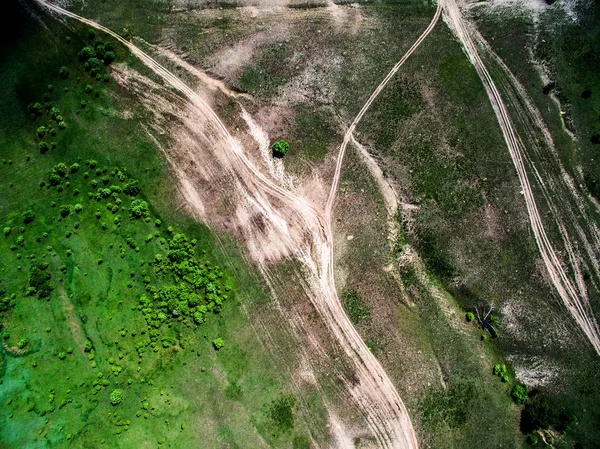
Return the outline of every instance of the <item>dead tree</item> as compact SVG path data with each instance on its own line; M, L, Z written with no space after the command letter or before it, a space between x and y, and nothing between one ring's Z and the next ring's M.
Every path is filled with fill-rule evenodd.
M491 320L491 314L495 308L493 303L489 305L489 309L482 319L483 312L485 309L485 307L482 307L482 314L479 310L479 306L475 306L475 310L477 317L477 319L481 327L489 333L493 337L497 337L498 333L496 329L495 329Z

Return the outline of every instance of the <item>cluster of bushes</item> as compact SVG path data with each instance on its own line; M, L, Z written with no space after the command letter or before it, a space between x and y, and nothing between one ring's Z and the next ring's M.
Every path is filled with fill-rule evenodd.
M532 393L531 398L528 397L521 414L520 428L523 433L528 435L527 440L529 444L533 444L537 443L537 437L534 433L541 430L547 430L552 429L561 434L565 434L571 426L578 422L578 418L567 411L566 409L555 404L545 395L541 392L537 391Z
M537 444L538 440L536 433L537 431L553 429L560 433L565 433L572 424L577 422L577 418L569 414L563 407L562 409L552 404L546 396L537 391L530 392L528 386L517 383L513 387L510 394L511 399L519 406L523 406L521 413L520 429L527 437L528 444ZM509 382L508 371L506 365L498 364L493 367L493 374L500 377L503 382Z
M30 267L29 278L29 288L27 291L27 295L36 295L40 298L44 298L49 296L53 290L53 288L50 283L52 276L51 272L47 269L49 265L46 261L42 263L36 263Z
M157 273L167 281L172 281L172 284L157 288L149 283L145 286L148 294L141 297L138 309L142 311L149 326L158 330L164 322L173 319L182 320L186 318L197 325L204 323L208 313L219 313L223 303L227 298L226 292L230 290L229 286L223 287L222 283L223 273L219 271L219 267L204 263L200 263L194 256L194 241L190 242L184 234L176 234L167 241L168 251L166 257L158 253L152 263ZM222 340L218 339L213 342L216 349L222 347Z
M105 42L100 39L96 39L91 46L86 46L81 49L78 54L79 59L84 65L84 69L90 73L90 76L98 80L109 80L108 74L101 74L102 65L107 66L116 60L116 57L114 45L110 42Z
M9 295L6 295L6 291L2 290L0 290L0 313L9 311L10 309L14 308L15 304L16 296L15 292Z

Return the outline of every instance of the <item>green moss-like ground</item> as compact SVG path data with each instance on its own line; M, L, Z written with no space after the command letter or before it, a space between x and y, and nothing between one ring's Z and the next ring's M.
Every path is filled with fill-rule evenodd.
M258 338L241 306L241 290L253 297L249 307L265 301L265 295L228 246L223 246L206 227L192 222L173 208L173 187L154 146L135 122L123 118L126 94L113 81L93 80L76 56L83 45L91 45L86 29L67 28L45 16L46 30L14 4L6 13L21 31L10 36L0 55L4 69L0 75L4 107L0 115L1 181L0 226L11 230L0 237L1 334L4 345L0 350L0 447L137 447L263 447L287 447L310 440L304 421L295 417L298 405L292 404L283 430L268 412L270 406L290 394L290 383ZM67 128L61 131L47 110L33 121L27 105L43 101L59 109ZM56 128L56 135L39 137L36 131L41 126ZM56 142L55 148L42 155L39 141ZM117 46L117 63L128 58L126 50ZM58 72L62 65L69 67L70 77L62 79ZM139 180L140 192L125 187L134 179ZM24 212L32 211L36 218L25 224ZM112 392L122 390L122 402ZM222 339L224 346L217 350L217 339Z

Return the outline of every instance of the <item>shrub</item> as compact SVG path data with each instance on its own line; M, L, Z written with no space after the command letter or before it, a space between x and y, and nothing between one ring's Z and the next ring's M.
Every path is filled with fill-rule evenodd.
M493 374L498 376L502 376L506 374L507 372L507 370L506 365L502 364L498 364L494 366L493 370Z
M66 129L66 123L64 121L60 121L58 124L59 128L62 130Z
M45 126L41 126L37 128L37 133L39 138L43 138L47 131Z
M62 351L60 351L57 356L60 360L64 360L65 359L67 355L66 352Z
M59 209L59 214L60 212L61 217L66 218L71 212L71 206L69 205L61 205Z
M82 204L77 203L74 207L74 211L77 213L80 213L83 209L83 208Z
M69 171L69 167L64 163L63 164L62 162L55 165L53 171L57 173L60 177L64 177L68 175Z
M139 181L137 180L131 180L124 186L123 190L127 195L134 196L138 194L139 194L140 190Z
M23 220L25 224L29 224L29 223L33 222L36 216L34 212L31 210L27 210L23 215Z
M48 143L44 141L42 141L38 144L38 148L39 148L41 154L43 154L47 153L50 149L50 147Z
M467 322L472 322L475 318L473 313L472 312L468 312L466 315L466 318Z
M123 394L122 390L118 389L116 389L111 392L110 397L110 403L114 406L118 405L118 404L122 403L124 395Z
M4 236L6 236L10 235L11 231L11 228L9 227L5 227L4 226L3 231Z
M59 71L60 77L63 79L67 79L70 73L68 68L66 66L62 66Z
M89 94L90 93L93 91L93 87L92 86L88 84L87 86L86 84L84 91L85 89L85 93Z
M94 29L93 28L89 28L88 31L88 38L90 39L94 39L96 35L96 33Z
M219 350L224 346L224 342L222 338L216 338L216 339L212 341L213 347L216 349L214 350Z
M87 104L88 103L84 100L81 100L80 105L82 109L86 109L85 108Z
M32 104L28 105L28 110L30 114L35 117L43 115L43 107L41 103L37 102Z
M286 155L288 153L289 149L289 143L284 140L280 140L276 142L275 143L272 148L273 152L273 155L277 157L282 157Z
M516 404L521 405L525 404L529 399L529 395L528 397L529 390L528 386L524 385L516 384L511 393L511 397Z
M49 181L50 185L54 186L58 186L61 182L61 177L54 173L51 173L49 176Z
M130 213L132 217L138 219L148 217L149 215L148 202L141 200L132 200L130 208Z
M29 341L29 340L25 338L23 338L18 342L17 346L21 349L25 348L28 345Z

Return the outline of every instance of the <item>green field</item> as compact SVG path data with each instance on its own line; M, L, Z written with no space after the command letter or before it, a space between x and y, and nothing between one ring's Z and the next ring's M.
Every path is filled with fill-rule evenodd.
M297 410L319 408L319 399L291 385L289 377L256 334L245 308L269 310L266 294L227 238L219 238L175 209L176 191L155 146L136 122L123 117L127 94L103 75L111 72L101 64L101 80L96 80L77 56L83 46L97 47L104 36L89 36L87 29L68 27L47 18L45 30L17 6L9 14L22 28L2 49L3 72L0 76L5 106L0 116L1 176L0 223L4 233L0 238L0 329L3 346L0 350L0 447L155 447L160 444L169 447L307 447L318 426L308 426ZM118 63L129 57L123 48L113 43ZM61 66L68 67L68 77L59 74Z
M58 20L29 1L11 2L0 19L0 95L0 341L0 448L122 447L279 448L303 449L335 446L330 411L337 412L357 448L374 442L348 389L355 370L308 297L304 266L293 257L269 267L268 288L244 248L230 234L209 228L190 216L163 153L178 143L175 133L156 133L153 111L115 74L137 71L158 83L158 79L120 44L77 23ZM367 149L398 194L399 210L389 215L379 187L356 148L348 146L334 212L335 272L340 300L350 320L392 380L407 407L421 448L547 447L541 436L558 448L594 448L600 438L600 361L555 293L540 259L512 162L480 79L456 40L442 20L377 98L356 129L355 138ZM291 149L281 160L296 189L317 202L325 198L343 132L380 81L428 24L436 8L420 1L366 1L351 5L299 4L260 12L225 2L128 0L73 2L72 10L111 28L145 50L192 87L203 84L160 52L162 46L231 88L237 95L206 94L208 101L252 158L255 147L240 116L242 104L274 141L285 138ZM598 95L598 7L579 5L580 24L566 22L554 9L535 23L526 14L486 15L474 5L471 16L489 42L524 85L546 120L565 168L583 188L600 198ZM494 333L485 331L470 314L493 303ZM242 62L227 73L215 61L232 47ZM530 53L552 68L553 81L545 86L530 59ZM550 94L555 95L565 110L564 122L579 140L570 140ZM175 131L183 123L165 113L161 125ZM599 308L595 286L586 277L595 310ZM560 233L548 220L548 233L555 241ZM536 384L523 397L522 382Z

